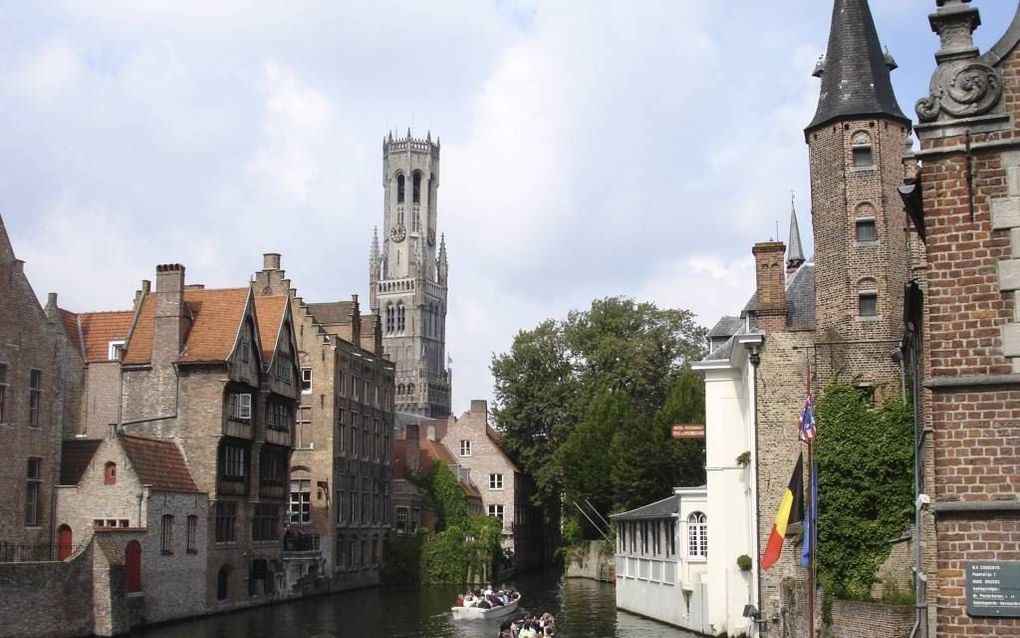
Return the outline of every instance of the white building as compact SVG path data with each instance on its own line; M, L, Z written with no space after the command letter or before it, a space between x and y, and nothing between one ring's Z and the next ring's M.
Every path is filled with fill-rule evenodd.
M756 534L756 494L754 417L755 405L752 356L756 356L764 337L740 319L724 320L710 335L714 352L693 367L705 376L706 408L706 486L676 489L669 498L612 517L617 527L617 607L706 635L757 636L757 625L744 614L748 604L759 609L757 573L753 566L760 554ZM737 562L740 556L750 557L749 569L742 568Z

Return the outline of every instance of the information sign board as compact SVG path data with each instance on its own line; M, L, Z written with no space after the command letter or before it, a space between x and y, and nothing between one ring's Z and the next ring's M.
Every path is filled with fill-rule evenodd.
M967 612L971 616L1020 617L1020 561L974 561L966 563L967 590Z
M673 424L671 432L673 439L705 439L705 424Z

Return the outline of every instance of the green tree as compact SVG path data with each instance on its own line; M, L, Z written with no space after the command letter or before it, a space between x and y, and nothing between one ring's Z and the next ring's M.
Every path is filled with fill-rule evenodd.
M540 503L549 508L559 508L561 490L578 501L591 500L604 516L614 509L643 503L668 491L676 479L703 480L702 449L695 443L671 441L668 429L675 419L698 420L694 415L703 413L703 391L699 377L685 374L691 362L704 355L704 329L696 325L689 310L667 309L621 297L594 300L588 310L571 312L564 321L549 320L516 336L509 352L493 357L492 365L497 403L495 414L509 450L538 484Z

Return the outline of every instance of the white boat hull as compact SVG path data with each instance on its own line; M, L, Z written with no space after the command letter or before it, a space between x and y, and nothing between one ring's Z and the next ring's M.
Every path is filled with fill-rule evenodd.
M513 613L517 608L520 601L520 596L518 598L503 606L496 606L488 609L476 607L452 607L451 610L454 620L479 620L500 618Z

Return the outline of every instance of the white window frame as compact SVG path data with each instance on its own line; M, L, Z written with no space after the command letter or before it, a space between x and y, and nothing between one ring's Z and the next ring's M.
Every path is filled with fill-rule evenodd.
M688 558L695 560L707 560L708 545L707 526L707 516L704 512L698 511L690 513L687 519L688 525Z
M496 491L502 491L504 488L504 477L502 473L489 473L489 489Z
M252 413L252 395L249 393L239 393L237 396L237 418L250 420Z
M126 344L126 340L122 339L110 340L108 343L108 360L121 360Z
M505 525L505 516L504 518L505 510L504 505L500 504L489 504L487 510L488 516L496 517L501 521L501 525Z
M464 457L469 457L472 455L471 444L471 440L462 439L459 443L459 456Z
M308 394L312 392L312 382L313 376L311 368L301 368L301 380L302 394ZM307 382L307 389L305 386Z

